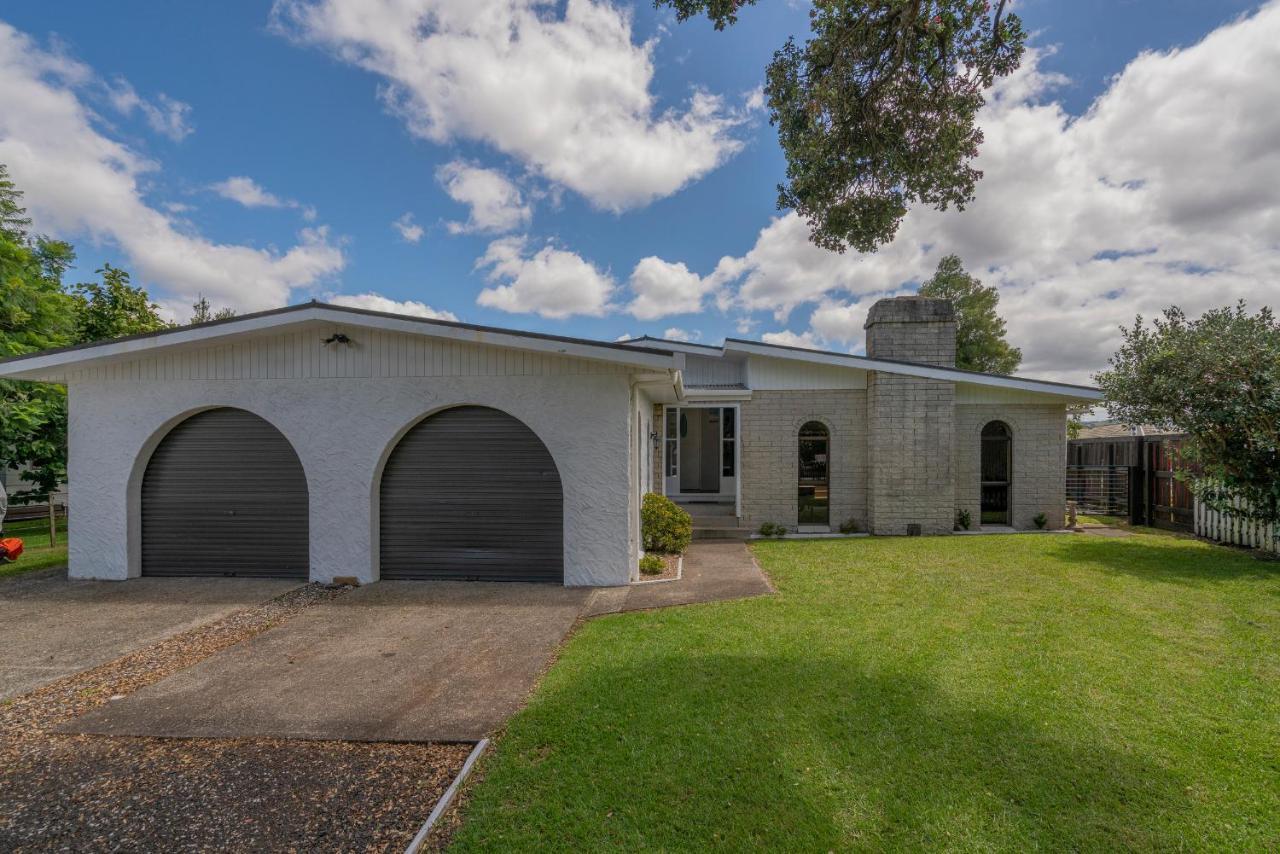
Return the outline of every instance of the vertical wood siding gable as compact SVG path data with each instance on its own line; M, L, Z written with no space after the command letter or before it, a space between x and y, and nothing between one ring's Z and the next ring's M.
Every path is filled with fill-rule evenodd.
M198 349L157 354L98 367L85 368L69 374L73 382L129 382L201 380L262 380L418 377L535 376L626 374L630 369L626 366L597 360L400 333L359 329L348 332L354 343L323 345L317 330L286 332Z

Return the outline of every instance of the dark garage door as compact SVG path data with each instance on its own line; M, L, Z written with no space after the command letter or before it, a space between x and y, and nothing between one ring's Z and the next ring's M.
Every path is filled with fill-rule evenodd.
M495 409L472 406L447 410L428 418L410 430L390 454L380 484L380 531L381 577L385 579L456 579L506 581L563 581L563 500L560 480L553 459L539 438L519 420Z
M142 574L154 576L239 576L307 578L308 574L308 494L304 472L295 451L282 434L262 418L240 409L220 408L199 413L176 425L159 444L148 464L142 484Z

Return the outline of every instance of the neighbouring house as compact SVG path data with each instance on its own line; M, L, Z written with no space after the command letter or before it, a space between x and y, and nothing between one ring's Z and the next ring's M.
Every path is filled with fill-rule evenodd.
M769 521L802 531L833 531L848 519L877 534L947 534L961 508L978 524L1030 529L1041 512L1053 528L1063 524L1066 406L1100 400L1094 389L1037 380L971 373L954 368L955 324L949 303L917 297L877 302L868 317L866 358L729 339L719 348L646 339L609 343L403 316L314 303L0 361L0 377L66 383L70 402L70 482L76 518L70 537L70 575L79 578L123 579L140 575L277 575L328 581L333 579L450 578L546 581L575 585L620 585L632 579L640 552L639 507L644 492L663 492L695 510L705 529L741 533Z

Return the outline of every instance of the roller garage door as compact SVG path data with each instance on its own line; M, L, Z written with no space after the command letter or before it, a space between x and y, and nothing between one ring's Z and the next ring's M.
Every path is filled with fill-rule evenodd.
M469 406L446 410L424 420L404 435L387 460L380 486L380 549L382 579L446 579L563 582L563 497L558 471L548 450L532 430L515 418L492 408Z
M198 576L309 577L308 494L304 472L294 449L279 431L261 418L243 410L222 408L201 412L176 425L159 444L147 465L142 484L142 574L152 576Z

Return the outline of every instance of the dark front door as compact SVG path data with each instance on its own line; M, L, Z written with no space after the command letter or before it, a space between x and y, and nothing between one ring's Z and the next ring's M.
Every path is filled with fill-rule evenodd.
M221 408L198 413L175 426L160 442L145 469L141 491L141 572L148 576L243 576L307 578L309 571L308 520L308 489L303 468L291 445L278 430L260 417L239 409Z
M446 410L421 421L402 438L387 460L380 486L380 547L382 579L448 579L563 582L563 496L558 471L548 450L534 432L514 417L492 408L469 406Z

